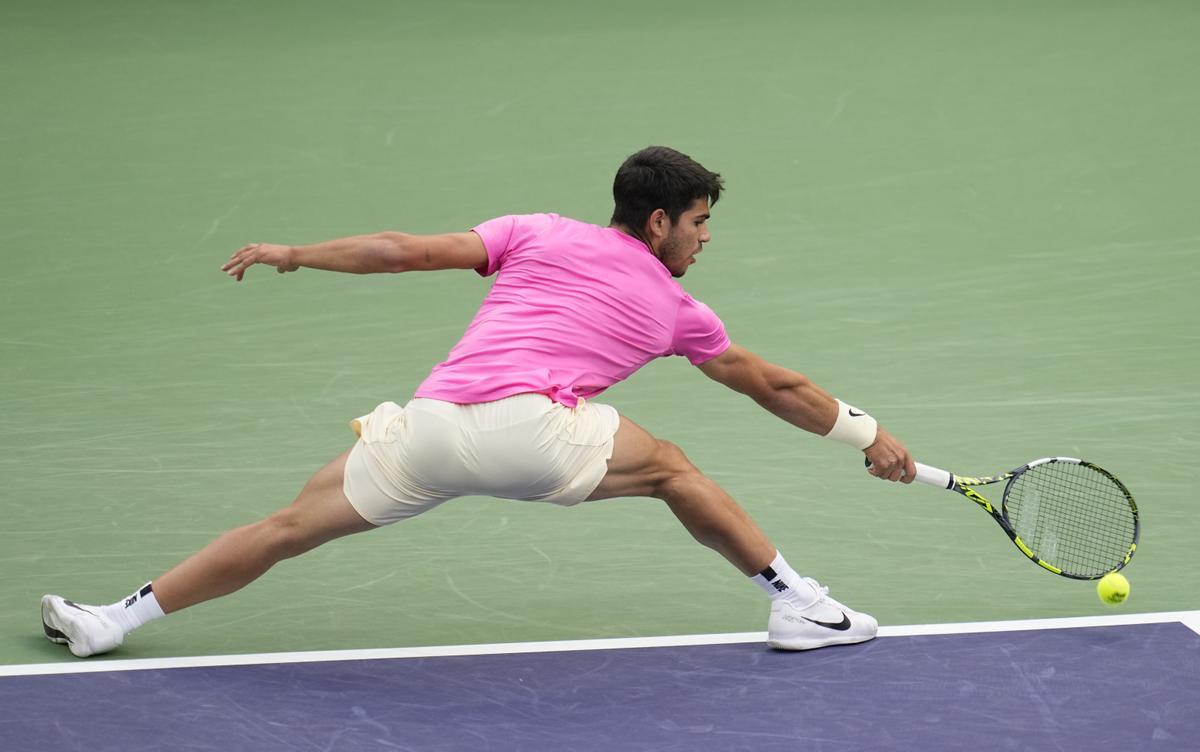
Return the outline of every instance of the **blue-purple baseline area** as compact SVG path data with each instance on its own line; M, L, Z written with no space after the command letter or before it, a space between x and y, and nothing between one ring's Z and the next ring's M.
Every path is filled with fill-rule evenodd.
M869 643L801 653L774 652L759 643L121 671L0 678L0 749L15 752L50 750L328 750L455 750L654 751L814 750L1200 750L1200 636L1178 622L1049 630L882 638Z

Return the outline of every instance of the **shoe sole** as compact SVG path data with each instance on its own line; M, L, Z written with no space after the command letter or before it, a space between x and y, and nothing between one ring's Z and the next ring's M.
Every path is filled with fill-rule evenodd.
M857 644L875 639L876 635L852 637L818 641L798 641L788 642L772 640L767 640L767 645L771 648L779 650L796 651L809 650L838 645L849 644Z
M62 622L58 620L54 603L55 597L50 595L44 595L41 600L41 609L43 628L47 639L56 644L69 644L69 637L60 629Z

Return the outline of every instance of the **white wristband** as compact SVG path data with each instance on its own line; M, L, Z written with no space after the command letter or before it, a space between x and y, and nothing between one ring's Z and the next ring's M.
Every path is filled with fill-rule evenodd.
M877 431L877 421L867 413L837 399L838 409L837 418L833 427L824 437L850 445L860 450L864 450L875 442Z

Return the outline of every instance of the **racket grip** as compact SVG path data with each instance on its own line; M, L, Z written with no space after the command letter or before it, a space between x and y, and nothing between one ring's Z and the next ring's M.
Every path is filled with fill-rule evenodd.
M929 485L945 489L950 489L953 484L952 474L944 470L917 462L915 463L916 469L916 481Z
M925 484L945 489L950 489L953 485L953 478L952 474L944 470L917 462L915 462L916 472L915 480ZM868 470L871 466L870 460L864 460Z

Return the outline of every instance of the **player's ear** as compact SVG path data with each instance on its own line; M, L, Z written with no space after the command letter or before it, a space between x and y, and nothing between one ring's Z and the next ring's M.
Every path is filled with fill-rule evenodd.
M654 210L647 220L647 233L649 237L660 239L666 237L670 228L670 223L668 215L664 209L659 208Z

